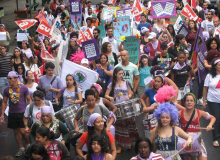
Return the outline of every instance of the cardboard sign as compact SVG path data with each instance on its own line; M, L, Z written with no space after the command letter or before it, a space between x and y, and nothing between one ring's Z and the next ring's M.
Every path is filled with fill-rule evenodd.
M140 47L139 40L136 36L129 36L131 37L126 37L126 40L124 42L124 49L128 51L129 55L129 61L135 64L137 64L137 63L139 60Z
M52 27L51 31L50 32L51 37L52 35L52 40L56 40L56 41L60 42L61 38L61 25L60 18L59 15L56 19L56 21L55 21L53 26Z
M180 15L179 16L171 17L170 18L170 24L175 25L175 24L178 19L178 18ZM184 21L185 20L184 16L181 16L181 19Z
M180 15L179 14L178 18L175 23L174 28L176 35L177 33L183 24L183 21Z
M163 1L151 1L151 5L153 10L152 14L152 18L164 18L176 16L176 4L174 0L167 0Z
M100 59L100 55L97 43L95 39L93 39L83 42L82 43L82 47L85 57L90 61L98 59Z
M79 33L78 40L77 41L79 45L83 44L81 43L85 41L85 37L84 36L83 31L80 30Z
M17 33L17 40L18 42L22 42L23 40L27 40L28 42L28 37L26 36L29 36L29 33Z
M44 44L42 40L41 41L42 46L41 53L41 58L46 60L50 60L54 61L54 59L51 54L47 51Z
M107 0L113 4L115 4L116 0Z
M217 37L215 36L220 34L220 30L217 28L216 28L214 33L213 36L213 37Z
M32 19L27 19L23 20L15 21L16 24L23 30L27 29L34 25L37 21L38 20Z
M81 14L82 8L81 10L81 5L80 0L69 0L70 6L70 13L73 14Z
M42 34L46 36L51 38L50 32L51 30L51 26L47 23L43 21L41 21L41 22L37 29L37 32Z
M178 34L183 34L185 37L186 39L187 37L188 36L190 32L187 27L183 24L177 33Z
M181 14L187 17L191 20L191 19L195 21L197 20L198 16L197 16L189 5L190 4L186 4L184 8L182 10Z

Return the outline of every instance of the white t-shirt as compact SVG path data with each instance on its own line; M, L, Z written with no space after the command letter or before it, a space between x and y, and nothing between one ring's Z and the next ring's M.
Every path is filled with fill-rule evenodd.
M30 95L33 101L33 94L35 90L36 92L36 86L37 88L38 84L34 82L33 86L30 88L28 88Z
M106 42L112 43L111 44L112 50L112 52L116 53L117 56L119 53L119 49L121 42L116 41L115 39L111 42L108 40L108 37L104 37L106 38L103 38L102 44Z
M41 116L41 107L42 107L44 106L38 107L37 108L34 104L33 108L32 117L33 123L34 123L40 120ZM30 105L28 105L25 110L24 117L30 117L29 111ZM52 109L52 114L55 115L53 107L51 102L49 100L50 106Z
M33 72L37 71L38 69L38 68L37 64L33 64L33 65L29 67L25 65L27 64L23 63L24 67L25 67L25 71L30 70Z
M211 21L205 20L201 23L203 24L201 25L204 30L204 31L208 31L214 27L213 21L209 22Z
M208 74L205 79L204 86L209 87L208 89L207 98L208 101L213 102L220 103L220 75L215 75L217 76L213 78L210 74Z
M84 31L88 29L88 27L86 26L84 26L80 28L83 32ZM92 28L89 28L92 35L93 35L93 31L95 28L95 26L92 26Z

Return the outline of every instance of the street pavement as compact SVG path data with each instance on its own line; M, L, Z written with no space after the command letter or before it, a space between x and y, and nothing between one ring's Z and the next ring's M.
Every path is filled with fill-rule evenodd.
M16 41L14 40L14 36L18 28L15 24L14 20L15 18L14 11L16 8L16 0L0 0L0 7L3 6L4 8L5 16L1 18L1 23L2 23L6 25L6 30L9 32L12 39L10 44L10 48L9 52L12 53L14 49L17 45ZM15 139L14 135L13 130L7 128L7 125L1 125L0 128L0 156L10 155L14 156L17 152L19 147L18 146ZM208 154L208 160L220 160L220 147L213 147L212 142L212 134L211 132L207 132L203 130L202 132L202 136L205 143ZM118 154L116 160L129 160L131 157L136 155L134 151L134 145L131 150L125 150L120 154ZM18 8L22 10L24 9L24 5L26 2L26 0L18 0L19 4ZM195 93L197 97L198 88L198 84L196 80L195 79L194 83L193 93ZM202 117L200 126L202 127L206 127L208 125L208 121L203 118ZM71 157L72 159L75 155L74 149L72 146L71 149ZM36 0L36 2L40 4L37 9L42 9L41 0ZM197 105L196 108L203 110L202 106ZM95 4L101 1L98 0L91 1ZM32 10L32 18L37 12ZM209 111L207 106L206 110L204 111ZM18 159L22 159L22 157L18 157L20 158L15 158ZM6 121L7 123L7 119L6 117Z

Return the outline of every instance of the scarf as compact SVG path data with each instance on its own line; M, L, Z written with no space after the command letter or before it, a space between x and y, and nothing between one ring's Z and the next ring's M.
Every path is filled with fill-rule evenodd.
M102 152L97 158L93 153L91 155L93 160L104 160L104 156Z
M158 46L158 40L155 42L149 42L151 43L154 50L156 50Z
M174 67L173 69L178 70L180 70L186 66L186 65L185 61L183 66L180 66L179 62L177 62Z
M44 35L40 36L39 34L38 37L38 41L39 43L42 39L43 42L44 38Z
M114 36L113 38L109 38L109 35L108 38L109 42L113 42L114 40Z
M62 12L61 12L56 15L61 16Z
M207 14L208 13L208 9L202 11L206 12L204 13Z
M152 159L154 154L152 153L154 152L151 152L148 159L145 159L141 158L140 153L139 155L139 152L137 156L139 160L151 160Z

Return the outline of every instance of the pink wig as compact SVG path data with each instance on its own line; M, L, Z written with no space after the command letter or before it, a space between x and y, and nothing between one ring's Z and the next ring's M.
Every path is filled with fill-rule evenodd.
M158 90L156 95L155 96L157 102L162 103L166 102L166 100L169 100L170 95L176 96L176 91L173 87L173 86L164 85L163 87L159 88L159 90Z
M71 54L70 59L70 61L73 61L75 63L80 64L82 59L85 58L84 53L83 51L79 50L78 50L73 54Z

